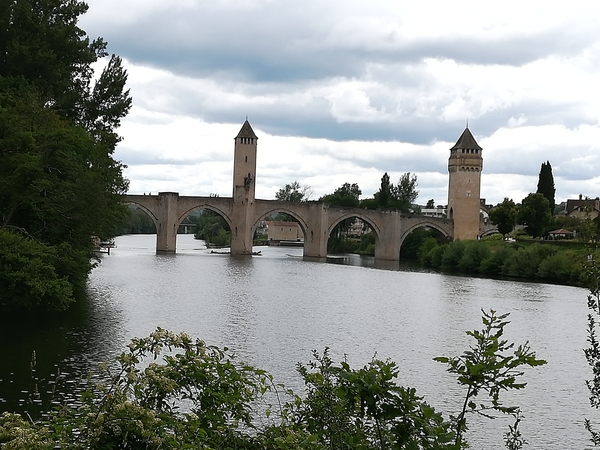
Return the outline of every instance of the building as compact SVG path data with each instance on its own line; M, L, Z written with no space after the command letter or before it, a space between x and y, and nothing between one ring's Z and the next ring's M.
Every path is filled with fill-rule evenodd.
M600 198L591 199L587 197L583 198L583 195L580 194L578 200L567 200L566 207L566 215L572 217L583 219L587 218L594 219L600 214Z
M467 126L456 143L450 150L450 155L448 163L449 179L448 194L447 217L454 220L454 239L469 240L477 239L480 234L480 196L481 174L483 167L482 148L478 145Z
M302 230L298 223L294 222L270 221L267 224L267 234L269 242L274 241L274 242L285 241L304 241L304 235Z

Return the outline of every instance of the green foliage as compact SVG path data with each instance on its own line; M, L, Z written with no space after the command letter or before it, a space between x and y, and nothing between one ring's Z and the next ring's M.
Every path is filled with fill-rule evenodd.
M447 420L418 396L414 388L400 386L396 381L400 370L395 362L374 359L362 368L354 369L345 360L335 365L325 348L323 355L313 352L314 361L296 366L307 387L302 397L274 383L272 377L264 371L237 361L227 350L208 345L183 333L176 334L159 328L146 338L133 338L127 350L118 356L115 364L102 364L99 383L91 381L78 406L64 406L35 422L26 422L19 415L6 413L0 416L0 446L4 449L110 449L123 448L146 449L180 448L270 450L420 449L439 450L457 450L467 447L462 435L466 427L466 411L489 415L490 409L514 415L518 408L502 406L499 395L502 390L521 389L526 385L516 381L521 374L520 365L542 365L526 344L517 348L512 356L506 354L514 346L501 339L505 316L496 316L493 311L482 316L487 328L480 332L466 332L477 340L477 344L458 358L435 358L449 365L449 371L458 375L458 382L467 388L465 406L460 414ZM508 448L519 448L518 421L505 437ZM491 406L474 406L473 399L481 392L487 392Z
M385 209L396 209L402 212L406 213L410 212L411 206L418 196L417 185L417 176L408 172L401 175L397 184L393 185L390 181L389 176L386 171L382 177L379 191L375 193L373 202L365 201L361 202L361 207L372 209L378 208Z
M122 175L123 165L111 158L119 138L115 131L131 106L131 99L125 88L127 76L118 57L111 57L101 75L96 79L92 65L100 58L107 56L105 43L100 39L91 42L77 24L78 17L88 9L85 3L74 0L5 1L0 9L0 162L0 229L17 230L40 244L54 248L55 257L46 259L44 270L52 270L61 280L64 275L72 287L83 286L91 266L90 260L93 256L92 235L104 239L111 237L117 223L121 223L127 212L120 199L129 185ZM13 298L10 308L42 306L37 293L29 300L24 293L32 287L20 286L24 296ZM14 279L29 280L39 278L42 269L33 264L18 266L24 271L33 270L31 274L14 273Z
M481 261L479 270L482 274L493 275L497 275L502 273L502 268L507 260L509 259L516 250L513 245L504 245L500 247L493 249L487 257Z
M579 267L581 264L575 253L563 251L548 256L540 262L536 275L537 278L548 279L562 282L579 281L578 276L583 270Z
M416 175L408 172L400 176L399 180L393 191L394 205L399 211L406 213L410 212L411 206L417 199L419 192L417 189L418 184Z
M431 255L430 259L432 268L441 269L445 252L448 250L451 244L446 245L438 245L430 251Z
M458 240L451 243L446 249L443 254L441 264L441 269L448 271L453 271L458 269L461 260L464 252L467 246L465 241Z
M432 237L427 237L421 244L417 252L418 261L422 266L428 267L432 265L431 259L432 257L432 250L438 246L438 243L436 239Z
M514 203L511 199L505 198L502 203L493 208L489 212L490 221L498 227L498 231L504 236L509 233L512 232L516 223L517 209Z
M532 193L525 198L517 210L517 223L525 225L525 231L532 237L537 238L542 236L551 222L552 216L549 207L549 202L542 194L536 193Z
M458 269L463 272L478 273L480 270L481 263L490 256L490 250L488 246L478 241L468 241L461 257L458 263Z
M551 215L555 214L554 213L555 205L555 188L551 165L549 161L545 162L547 163L542 163L539 175L537 188L536 192L543 195L548 201Z
M466 389L462 410L456 418L455 424L456 442L457 446L462 445L463 434L467 429L466 413L475 413L489 417L494 417L494 412L513 415L516 419L519 412L518 406L506 406L501 402L500 393L504 391L524 389L526 383L517 381L524 373L521 367L526 366L533 367L543 365L546 361L538 359L527 342L515 348L515 344L503 338L505 326L510 322L505 320L510 314L498 315L493 309L489 313L482 310L483 329L465 332L475 340L475 344L460 357L436 357L435 360L447 365L447 370L458 377L458 383ZM487 398L477 405L476 400L480 393L487 394Z
M389 175L385 172L381 179L380 190L374 194L374 198L376 202L377 207L384 209L389 208L391 203L392 197L392 193L393 187L390 181Z
M600 341L598 337L598 332L600 312L600 267L597 262L598 255L595 246L589 249L590 258L586 263L586 284L589 290L587 298L588 310L588 315L587 320L588 324L587 331L589 347L584 349L584 353L593 375L592 379L585 381L590 394L589 399L591 407L596 409L600 409ZM600 433L590 419L585 419L585 428L590 434L590 439L594 446L600 446Z
M361 235L361 238L358 253L362 255L374 255L375 249L375 234L372 232Z
M335 206L352 207L358 207L360 202L359 198L362 193L357 183L344 183L343 185L335 190L333 194L326 195L320 198L319 200Z
M394 362L373 360L361 369L351 369L348 363L344 361L338 366L333 365L326 349L323 355L314 353L315 361L309 363L308 367L299 364L298 369L306 384L306 395L304 400L297 399L294 414L294 422L316 437L324 447L334 449L386 449L390 448L409 449L451 449L454 436L450 429L450 423L419 397L414 389L398 386L394 381L398 374L398 367Z
M408 259L417 260L420 256L421 249L425 241L433 238L434 245L438 243L438 241L445 241L445 237L435 230L422 227L423 228L418 228L412 232L407 236L402 244L400 255L401 259Z
M312 193L312 188L307 185L302 186L298 181L294 181L278 191L275 195L276 200L282 201L299 202L304 201L308 201Z
M134 234L156 234L156 228L153 221L145 211L135 207L128 207L128 215L124 224L116 228L114 233L115 235Z
M65 274L59 272L60 258L57 248L39 242L14 232L0 229L0 310L7 311L21 309L27 310L58 311L64 310L74 301L72 285ZM85 264L81 270L87 270Z
M219 246L228 246L230 243L230 233L229 226L225 219L219 214L211 210L205 209L202 213L194 217L190 217L191 220L197 224L197 230L194 236L197 239L202 239L208 244Z
M506 260L502 268L502 274L510 276L530 278L534 278L538 273L538 269L543 260L557 252L556 248L549 245L535 244L534 245L518 249L517 251L512 254L510 258Z

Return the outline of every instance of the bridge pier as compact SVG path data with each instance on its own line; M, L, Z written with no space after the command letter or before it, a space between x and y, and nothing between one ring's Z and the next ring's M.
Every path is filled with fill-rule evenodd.
M157 236L156 253L176 253L176 242L178 223L178 200L179 194L174 192L160 192L158 197L157 208L157 222L156 226L157 230Z
M324 203L308 203L308 213L306 219L306 227L304 239L304 247L303 258L309 260L325 260L327 257L328 224L327 215L327 209Z

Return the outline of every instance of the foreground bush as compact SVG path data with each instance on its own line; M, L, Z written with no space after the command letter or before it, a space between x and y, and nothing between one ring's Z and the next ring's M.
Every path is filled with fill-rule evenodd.
M360 369L352 369L345 360L336 366L325 349L323 354L314 353L314 360L307 365L297 365L306 386L305 395L300 396L273 383L272 377L262 370L236 362L227 350L208 346L201 340L159 329L146 338L132 340L128 350L118 357L116 365L103 367L106 383L91 383L78 408L65 406L38 422L26 421L20 415L6 413L0 416L0 449L169 449L174 448L225 449L401 449L457 450L468 447L463 435L467 427L467 414L474 413L489 416L496 412L516 416L517 423L507 434L507 446L512 449L521 448L522 442L518 429L518 407L502 405L500 391L523 388L526 384L517 381L522 374L520 366L545 364L525 344L513 350L513 345L502 339L507 315L498 316L492 311L483 315L484 330L467 332L476 343L460 357L441 357L436 359L448 365L448 370L458 376L458 382L465 388L464 407L457 415L446 419L418 396L414 388L397 386L398 367L394 362L375 359ZM474 400L480 394L487 394L488 402L484 399Z

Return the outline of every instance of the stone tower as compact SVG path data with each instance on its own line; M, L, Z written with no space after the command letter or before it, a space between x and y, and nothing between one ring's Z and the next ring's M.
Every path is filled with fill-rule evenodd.
M235 138L234 151L233 178L233 207L231 229L231 254L246 254L251 253L254 228L252 223L248 223L252 218L252 212L255 199L255 184L257 153L257 137L247 119Z
M480 195L481 173L483 167L482 148L477 143L467 126L455 145L450 150L450 155L448 163L449 179L447 217L454 220L454 238L463 240L476 239L480 233Z

